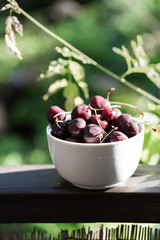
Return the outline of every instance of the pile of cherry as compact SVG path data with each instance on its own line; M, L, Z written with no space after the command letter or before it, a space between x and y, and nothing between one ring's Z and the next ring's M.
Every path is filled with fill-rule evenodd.
M65 112L57 106L51 106L47 113L47 119L51 126L51 134L55 137L68 141L72 142L89 143L105 143L110 142L121 141L127 139L136 135L139 133L139 128L138 123L135 122L132 115L126 113L122 113L118 107L111 106L109 99L109 94L111 91L110 89L106 98L99 96L94 96L91 101L89 105L82 104L74 108L70 114L72 119L67 120L66 115L69 114Z

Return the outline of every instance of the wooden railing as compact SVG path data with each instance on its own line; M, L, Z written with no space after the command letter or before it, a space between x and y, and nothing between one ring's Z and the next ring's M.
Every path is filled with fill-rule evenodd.
M57 172L53 165L22 165L18 166L0 166L0 223L62 223L66 222L71 223L111 222L154 223L160 223L160 166L155 166L139 165L138 168L133 176L123 184L113 188L102 190L87 190L76 187L62 179Z

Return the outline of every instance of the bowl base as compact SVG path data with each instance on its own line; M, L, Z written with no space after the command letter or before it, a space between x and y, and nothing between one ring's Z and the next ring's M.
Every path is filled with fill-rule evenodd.
M74 186L85 189L95 190L99 190L108 189L119 185L124 183L125 181L121 182L115 184L111 184L102 186L85 186L71 183L74 185Z

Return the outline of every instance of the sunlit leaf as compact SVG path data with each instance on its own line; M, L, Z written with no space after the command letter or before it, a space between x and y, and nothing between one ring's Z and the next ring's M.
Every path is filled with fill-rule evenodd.
M77 82L84 80L85 75L84 68L78 63L74 61L70 60L69 63L69 69L71 73L76 81Z
M84 103L83 99L79 96L78 96L74 99L74 103L76 107L77 106L80 105Z
M90 64L90 61L83 56L78 54L66 47L61 48L57 46L56 48L55 48L57 52L63 55L64 57L68 57L68 58L72 57L83 62L83 64Z
M147 77L158 87L160 88L160 73L159 73L154 69L154 65L153 67L148 67L146 73Z
M89 99L87 98L89 98L89 93L88 86L84 79L85 79L85 72L83 67L78 63L74 61L70 60L69 63L69 69L74 78L78 85L80 87L84 94L85 98Z
M142 37L139 34L137 37L137 42L135 41L131 41L132 50L133 50L135 56L139 63L139 66L145 67L146 66L150 63L149 57L147 55L144 49L144 45Z
M49 97L54 94L59 90L66 87L68 85L68 81L64 78L65 79L57 80L49 86L47 93L43 96L43 100L48 100Z
M5 36L5 40L7 45L11 52L15 55L21 60L23 59L20 51L19 50L13 43L7 34Z
M67 111L71 111L77 104L77 97L80 98L79 95L79 90L77 85L75 84L77 83L69 82L67 86L67 88L66 86L63 92L63 95L65 98L66 99L64 104L65 106L65 110Z
M123 74L123 77L128 75L130 74L137 73L141 73L145 74L148 78L149 79L158 87L160 88L160 73L158 73L155 69L153 65L150 65L146 67L139 67L133 68L129 70Z
M16 19L18 18L14 16L10 16L6 18L6 27L5 32L6 32L5 36L5 40L7 45L11 52L15 55L20 59L22 60L22 56L20 50L17 48L16 37L12 27L14 26L15 29L22 37L23 33L23 28L18 19Z
M47 73L41 73L39 79L40 80L45 78L49 78L56 75L65 75L67 71L66 66L68 65L68 61L66 60L64 60L60 58L58 60L52 61L50 63L47 71L45 72Z
M12 27L13 21L12 17L10 16L6 18L6 23L5 21L6 26L5 30L6 36L7 34L11 42L15 45L16 45L16 37Z
M16 32L21 36L23 36L23 26L20 22L16 16L12 16L12 20L13 22L12 23Z
M78 85L81 89L82 90L85 97L87 100L89 97L89 91L88 84L84 81L80 81L79 80Z
M124 46L122 46L122 49L116 48L114 46L113 51L116 53L120 55L125 58L126 64L127 62L128 69L121 77L123 78L133 73L142 73L146 75L148 79L150 79L156 86L160 88L160 63L155 64L151 64L150 61L150 60L146 53L144 49L144 45L142 37L139 34L137 37L137 42L135 41L131 41L131 46L135 57L132 57L128 49Z
M10 9L11 8L11 4L6 4L5 6L0 9L0 11L4 11Z

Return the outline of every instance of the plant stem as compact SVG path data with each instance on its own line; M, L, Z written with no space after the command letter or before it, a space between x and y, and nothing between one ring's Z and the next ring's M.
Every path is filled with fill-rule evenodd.
M99 64L94 60L83 53L66 41L51 31L43 25L40 23L26 12L23 9L19 8L20 12L27 18L41 29L49 35L60 42L67 47L76 53L82 56L85 60L89 61L89 62L100 70L107 74L108 75L119 81L127 86L133 90L143 95L153 101L159 104L160 104L160 100L142 89L129 82L124 78L116 74Z

